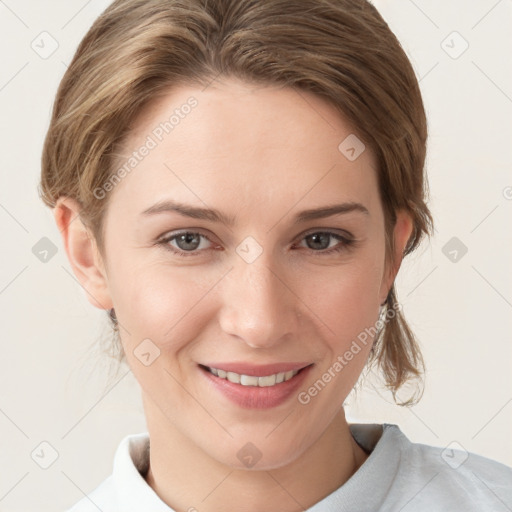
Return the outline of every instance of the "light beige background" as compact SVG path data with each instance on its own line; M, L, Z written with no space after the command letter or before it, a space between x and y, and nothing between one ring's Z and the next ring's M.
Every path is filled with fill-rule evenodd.
M423 92L430 128L427 165L431 191L431 208L436 220L436 236L403 264L398 280L398 297L422 345L428 369L425 395L418 406L406 410L393 404L388 393L370 387L348 400L347 413L350 421L397 423L412 441L444 447L455 441L468 450L512 466L512 339L512 274L510 269L512 194L512 65L510 61L512 1L375 0L377 6L402 43L415 68ZM123 436L146 430L138 384L125 367L106 390L109 369L95 350L101 337L110 337L106 314L91 307L72 272L50 211L46 209L37 197L41 151L57 86L82 36L109 2L105 0L0 0L0 104L1 176L0 199L1 252L0 281L1 340L0 379L0 512L64 510L111 475L114 452ZM46 30L59 44L57 51L43 60L30 46ZM56 255L43 264L31 250L42 237L48 237L58 248ZM444 245L455 236L469 249L456 263L443 254ZM47 470L38 465L51 460L52 449L59 455ZM465 52L453 59L464 43L454 30L470 45Z

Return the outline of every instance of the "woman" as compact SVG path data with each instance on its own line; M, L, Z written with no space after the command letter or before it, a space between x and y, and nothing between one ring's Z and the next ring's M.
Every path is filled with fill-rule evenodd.
M347 424L342 404L366 366L378 365L394 395L407 381L420 379L423 365L419 348L396 299L394 282L403 257L415 250L434 225L425 201L426 181L424 173L427 127L421 95L413 69L395 36L373 6L365 0L238 1L234 0L117 0L99 17L81 43L61 83L44 147L41 196L53 210L72 267L93 306L107 310L119 335L121 359L125 358L141 387L148 432L123 438L116 454L113 474L70 510L252 511L409 510L489 510L512 502L512 469L486 458L410 442L395 424ZM413 404L417 395L400 404Z

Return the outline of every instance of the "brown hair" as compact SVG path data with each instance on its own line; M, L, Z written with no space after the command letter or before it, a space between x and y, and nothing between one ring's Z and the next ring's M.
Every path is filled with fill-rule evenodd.
M358 137L373 150L378 162L378 181L385 216L386 258L389 264L393 247L392 235L398 209L404 209L412 215L414 229L404 251L404 256L416 249L424 235L431 236L434 221L425 202L428 186L424 170L426 152L427 122L418 82L411 64L398 40L373 5L365 0L116 0L99 16L81 42L59 86L43 150L40 195L47 206L54 207L59 196L73 197L81 206L81 218L95 237L100 252L104 257L103 220L108 202L93 193L113 175L118 152L129 133L132 123L149 102L165 94L176 84L206 85L219 75L235 77L254 84L279 84L314 93L326 100L354 127ZM421 381L424 365L418 344L401 311L397 312L376 335L367 367L375 363L381 367L387 385L396 400L396 391L412 377ZM387 308L396 307L396 292L393 284L386 301ZM119 362L125 358L120 343L116 339ZM414 404L412 398L401 405Z

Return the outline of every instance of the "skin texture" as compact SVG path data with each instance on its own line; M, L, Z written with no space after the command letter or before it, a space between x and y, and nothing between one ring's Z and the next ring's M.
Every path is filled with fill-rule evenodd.
M399 268L404 248L412 230L411 217L399 211L394 234L396 251L392 268L385 268L384 217L378 191L375 159L368 147L354 162L347 159L337 147L353 130L328 103L316 96L288 88L255 86L230 79L206 87L179 86L149 106L135 122L125 148L127 157L142 145L153 129L193 95L199 104L112 190L105 223L106 260L101 259L93 239L76 216L80 209L72 199L61 198L54 212L72 268L86 291L90 304L103 309L115 308L127 360L140 385L151 443L148 483L167 504L179 512L195 507L202 512L228 510L235 502L239 511L281 510L296 511L312 506L347 481L368 457L350 435L342 404L365 366L371 341L306 405L299 403L296 393L284 403L268 409L243 409L206 384L197 364L215 361L261 364L304 361L315 364L299 391L307 390L348 349L359 333L373 326ZM237 219L232 227L213 221L187 218L172 212L143 217L140 212L161 200L170 198L198 207L215 208ZM362 203L370 214L353 212L293 225L292 218L300 211L347 201ZM179 256L156 244L158 237L184 229L205 235L196 241L195 256ZM342 235L350 233L357 243L338 252L321 254L343 243L331 236L324 242L305 237L326 230ZM254 237L263 252L249 264L235 250L246 237ZM133 353L145 338L160 350L160 355L147 367ZM261 459L249 470L236 455L250 441L261 452ZM177 239L166 244L184 252L189 246Z

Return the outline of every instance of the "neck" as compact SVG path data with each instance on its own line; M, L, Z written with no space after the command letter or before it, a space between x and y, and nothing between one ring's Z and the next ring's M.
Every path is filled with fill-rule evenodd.
M347 481L367 458L367 454L358 446L350 433L342 408L322 436L299 457L287 465L271 470L244 470L234 469L218 462L200 450L167 422L164 429L151 422L151 416L147 418L150 437L150 466L146 478L147 483L165 503L177 512L183 512L196 509L202 512L210 512L232 509L235 502L238 512L254 512L264 510L279 510L285 512L303 511L320 501Z

